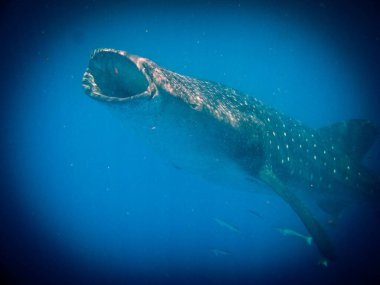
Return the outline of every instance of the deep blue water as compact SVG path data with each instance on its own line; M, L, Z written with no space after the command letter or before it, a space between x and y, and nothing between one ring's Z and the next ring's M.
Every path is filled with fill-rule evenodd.
M181 4L169 2L78 1L61 3L47 1L43 2L4 4L1 20L2 43L1 98L1 213L0 252L1 278L11 284L110 284L167 283L315 284L370 284L380 280L379 219L379 204L359 199L343 212L335 227L328 226L328 217L316 207L311 207L329 234L336 248L338 259L326 268L318 264L320 256L315 246L308 246L302 239L281 235L274 227L286 227L307 235L306 229L291 209L265 186L257 184L251 192L216 184L177 168L157 154L131 133L126 124L105 105L90 99L83 91L81 80L93 48L111 47L149 58L164 67L186 75L220 82L249 94L315 128L326 126L334 122L355 118L368 118L379 126L380 57L379 10L370 2L285 1L280 5L274 1ZM380 144L378 141L363 162L379 174ZM216 217L239 228L239 234L218 225Z

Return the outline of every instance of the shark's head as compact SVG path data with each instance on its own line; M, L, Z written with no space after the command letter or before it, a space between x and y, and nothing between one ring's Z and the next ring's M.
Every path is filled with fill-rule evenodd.
M150 70L154 69L155 64L150 60L129 54L123 51L103 48L104 49L95 49L90 59L88 67L83 77L82 84L88 95L93 98L104 101L113 102L130 102L131 100L152 98L156 93L157 89L150 76Z

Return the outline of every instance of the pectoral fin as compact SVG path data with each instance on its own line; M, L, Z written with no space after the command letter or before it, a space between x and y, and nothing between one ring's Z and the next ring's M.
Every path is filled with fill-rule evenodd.
M297 214L309 232L322 255L327 259L331 261L335 259L334 249L327 235L319 223L314 217L306 206L292 193L289 190L284 184L273 172L268 166L264 166L259 173L259 178L273 189L283 200L287 202L290 206Z

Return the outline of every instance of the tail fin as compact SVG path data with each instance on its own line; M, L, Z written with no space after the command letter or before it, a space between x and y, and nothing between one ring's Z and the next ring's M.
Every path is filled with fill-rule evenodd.
M330 126L319 129L319 133L323 136L330 140L340 149L349 156L355 161L359 163L374 143L376 138L378 134L378 130L374 124L367 120L354 119L337 123Z
M307 244L311 246L312 244L312 240L314 239L310 236L307 236L306 238L306 242L309 243Z
M290 191L287 188L276 176L272 171L269 166L265 165L259 172L259 176L261 180L269 185L282 199L288 203L290 207L294 210L303 223L310 234L313 238L315 244L318 248L324 258L331 261L336 258L332 244L329 238L322 227L306 206Z

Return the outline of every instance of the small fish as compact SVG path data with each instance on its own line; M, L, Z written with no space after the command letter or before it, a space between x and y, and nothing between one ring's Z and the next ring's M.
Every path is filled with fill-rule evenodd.
M336 220L335 218L331 217L330 216L327 220L327 224L334 227L337 225Z
M210 251L216 256L223 256L230 255L230 252L216 248L214 248Z
M254 210L249 210L249 212L259 218L263 219L263 216L261 214Z
M274 228L284 235L290 235L302 238L303 239L308 243L306 244L312 245L312 237L310 236L306 236L295 231L287 228Z
M223 227L231 231L236 233L240 233L239 227L238 229L237 227L222 220L217 218L214 218L214 221L222 227Z
M329 261L327 259L323 258L319 261L319 265L321 265L325 267L327 267L329 265Z
M174 168L178 170L183 170L181 169L183 168L178 165L174 163L171 163L171 164Z

